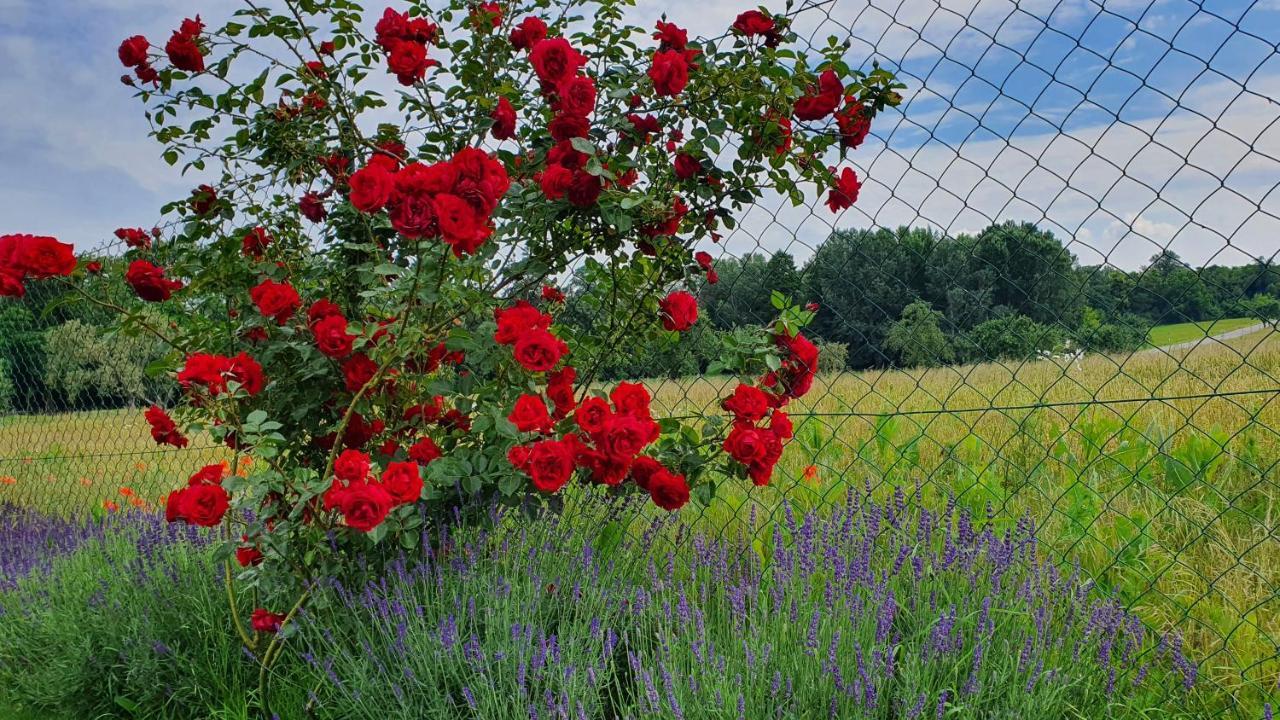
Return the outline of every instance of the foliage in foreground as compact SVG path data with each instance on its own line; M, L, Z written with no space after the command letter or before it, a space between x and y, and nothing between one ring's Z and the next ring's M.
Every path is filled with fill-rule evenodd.
M302 659L318 678L310 704L320 718L556 718L1079 717L1186 717L1197 666L1182 654L1178 640L1157 639L1111 600L1097 596L1077 573L1065 574L1039 560L1030 522L1002 534L951 505L940 513L911 509L901 494L885 505L853 495L834 515L796 518L788 512L767 546L699 534L676 522L656 523L634 540L605 518L578 518L437 537L438 552L399 562L389 575L357 588L334 584L335 608L308 613L301 625Z
M941 513L914 510L901 495L886 505L854 497L832 516L786 517L763 546L709 537L676 522L656 523L636 538L621 529L635 507L583 504L564 517L514 523L497 516L491 529L447 529L423 545L435 549L397 560L389 572L362 585L330 582L291 633L284 660L273 669L271 708L282 717L725 717L929 716L962 717L1137 717L1150 710L1183 717L1196 667L1171 643L1147 635L1138 622L1080 580L1039 561L1029 523L1002 535L951 506ZM89 530L81 548L0 594L0 702L47 717L243 717L256 690L258 666L225 628L230 619L221 579L207 538L162 527L157 519L134 513L135 521ZM11 538L42 538L38 515L22 520L37 531L10 532Z

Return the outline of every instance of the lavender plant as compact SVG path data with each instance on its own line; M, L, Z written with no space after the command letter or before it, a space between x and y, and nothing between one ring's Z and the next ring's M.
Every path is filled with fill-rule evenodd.
M1176 637L1155 637L1112 599L1097 594L1077 571L1064 572L1039 558L1034 526L1027 520L1002 533L951 504L936 512L899 493L885 504L854 493L836 514L797 517L788 510L765 545L698 534L669 518L634 540L599 532L618 520L586 513L534 524L496 522L497 530L462 529L421 545L434 551L397 562L389 574L357 587L331 581L328 608L308 611L300 630L309 711L317 717L376 718L467 717L481 718L999 718L1195 717L1197 667Z

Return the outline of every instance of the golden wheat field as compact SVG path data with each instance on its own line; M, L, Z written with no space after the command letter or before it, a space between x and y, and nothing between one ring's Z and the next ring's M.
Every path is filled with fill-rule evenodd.
M1178 628L1202 660L1201 673L1248 704L1280 676L1275 643L1280 640L1280 538L1277 534L1280 494L1280 333L1260 332L1224 343L1207 343L1190 350L962 366L913 371L871 371L820 377L808 397L789 406L798 430L770 487L756 488L737 481L724 482L710 506L693 510L708 529L742 533L753 516L758 529L778 517L784 501L800 508L843 500L849 487L888 495L896 486L939 503L949 494L979 515L991 509L1002 524L1027 514L1038 522L1043 547L1069 563L1077 558L1085 572L1135 606L1154 628ZM0 499L52 511L152 508L198 466L225 458L220 448L157 450L138 411L119 410L52 416L0 418ZM732 377L650 381L657 416L696 416L719 412L717 399L732 389ZM757 542L768 543L767 528Z

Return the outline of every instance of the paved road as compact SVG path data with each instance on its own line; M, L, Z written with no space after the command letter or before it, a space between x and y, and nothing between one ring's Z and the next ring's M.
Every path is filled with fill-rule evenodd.
M1166 346L1150 348L1144 352L1152 352L1161 351L1168 352L1186 349L1191 349L1203 345L1208 345L1214 343L1222 343L1228 340L1245 336L1262 330L1268 327L1268 323L1258 323L1252 325L1216 335Z

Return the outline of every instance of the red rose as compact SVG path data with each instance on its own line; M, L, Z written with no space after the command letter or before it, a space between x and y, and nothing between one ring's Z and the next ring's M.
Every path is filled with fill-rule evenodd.
M340 494L337 503L347 525L356 530L367 533L377 527L387 516L394 504L392 496L380 485L372 483L356 483L347 488Z
M229 497L225 489L216 484L199 484L176 491L169 496L177 495L177 518L191 524L204 527L213 527L221 522L229 506Z
M321 320L327 317L336 315L341 316L343 311L334 303L327 299L320 299L311 305L308 311L308 325L313 326Z
M656 435L653 421L629 415L613 415L605 420L604 426L596 435L598 448L611 457L629 460L635 457Z
M227 470L227 467L220 463L205 465L188 478L188 485L192 487L199 485L221 485L222 480Z
M165 46L165 50L171 64L177 69L194 73L204 72L205 68L203 52L194 35L185 34L180 31L175 31Z
M540 41L546 38L548 29L546 23L538 17L530 16L523 19L510 33L509 39L513 47L518 50L526 50L532 47Z
M835 115L841 138L841 148L854 149L860 146L869 133L871 125L871 113L860 104L850 104Z
M423 488L420 467L416 462L390 462L381 476L381 485L391 497L396 504L406 504L415 502L420 499Z
M15 273L6 268L0 267L0 297L8 296L22 298L25 294L25 289L22 278Z
M564 303L566 299L564 293L556 287L549 285L544 285L541 289L540 294L543 301L550 303Z
M471 205L456 195L446 193L438 195L433 199L437 223L444 241L451 246L456 257L461 257L475 252L491 234L492 228L479 216Z
M824 118L834 112L843 96L843 87L836 73L831 70L825 70L819 77L819 82L817 88L811 88L807 94L796 101L793 111L796 118L803 121L812 121Z
M575 180L574 172L559 165L550 165L538 175L537 179L544 196L550 200L558 200L564 197Z
M342 368L345 386L348 392L357 393L368 383L372 380L377 371L377 365L363 353L356 353L343 363Z
M235 380L250 396L255 395L262 391L265 384L265 378L260 364L245 352L242 352L230 359L230 366L228 372L231 380Z
M565 38L552 38L540 41L533 45L530 60L538 77L544 82L555 85L575 75L586 62L586 58L576 51Z
M542 492L555 493L567 483L573 473L575 450L574 443L562 440L543 440L528 446L515 446L508 454L509 461L516 467L529 475L535 487Z
M711 271L713 259L711 255L704 251L698 251L694 257L696 262L703 271Z
M590 207L596 203L603 189L601 178L583 171L575 171L566 193L567 198L571 204L577 207Z
M242 254L248 257L261 258L267 248L273 242L273 238L267 232L264 228L259 226L252 229L242 238Z
M517 119L514 107L506 97L500 97L496 107L490 114L493 121L491 132L494 138L500 140L513 139L516 135L516 125Z
M242 567L247 567L260 564L263 558L262 552L253 546L238 546L235 552L235 556L238 564Z
M157 405L153 405L144 412L144 417L150 426L151 435L157 444L167 444L177 448L185 448L188 444L188 439L181 433L172 419L164 410Z
M348 320L340 314L325 316L313 324L312 329L317 346L321 352L330 357L341 358L350 354L355 337L347 332Z
M617 412L646 419L651 418L650 404L651 400L650 394L642 384L631 382L623 382L618 384L610 394L610 398Z
M666 330L683 332L689 330L695 323L698 317L698 310L696 298L690 293L683 291L677 291L671 293L660 302L663 326Z
M494 309L494 315L497 327L494 337L495 342L505 345L513 344L525 333L532 330L545 330L549 328L553 318L549 315L542 312L525 300L518 300L512 307L503 309Z
M269 633L274 633L278 632L286 617L285 615L270 612L263 608L256 608L251 615L251 626L256 632Z
M724 409L734 414L737 420L753 423L763 418L770 410L768 396L760 389L751 385L739 384L732 395L721 403Z
M127 283L131 285L138 297L145 301L152 302L166 301L171 297L173 292L183 287L182 281L166 279L164 275L164 269L144 260L134 260L128 267L125 278Z
M250 297L264 317L271 318L279 325L284 325L287 321L301 306L301 299L296 290L287 283L278 283L268 278L263 280L260 284L250 289Z
M63 243L52 237L27 235L11 235L3 237L9 239L10 248L6 253L0 255L0 266L3 266L5 254L9 255L8 262L13 269L9 273L20 277L25 275L37 278L45 278L70 275L77 266L72 244Z
M495 2L485 2L479 4L471 10L470 17L478 30L486 30L500 26L503 18L503 13L499 4Z
M545 403L540 396L525 394L518 398L512 410L508 416L508 420L512 422L520 432L551 433L553 422Z
M633 481L640 487L647 490L651 479L657 473L665 470L661 464L652 457L642 455L635 458L630 467L630 475Z
M774 339L776 344L786 352L782 367L778 373L779 378L783 384L783 392L790 397L801 397L810 389L817 370L819 352L816 346L802 335L798 333L794 336L781 335Z
M389 200L395 185L395 175L380 162L375 164L371 160L370 164L352 174L349 179L350 192L349 200L356 209L368 213L378 212ZM374 158L387 157L379 155Z
M794 434L794 430L793 425L788 415L781 410L774 410L770 420L769 429L781 442L792 438Z
M690 491L684 476L675 474L662 467L650 476L647 482L647 488L655 505L667 511L673 511L682 507L689 501Z
M148 62L143 62L134 69L140 82L158 84L159 78L159 73ZM123 76L123 80L129 76Z
M612 417L612 411L609 407L607 402L601 398L593 396L584 399L575 411L575 421L584 431L590 434L595 434L601 432L609 418Z
M701 169L701 163L694 156L682 152L677 154L674 163L674 168L676 176L681 179L688 179L693 177L699 173Z
M836 183L831 189L826 204L833 213L850 207L857 201L861 185L854 170L845 167L842 172L837 178Z
M334 41L327 41L320 42L319 51L320 54L329 56L333 56L336 50L336 46Z
M428 166L412 162L395 175L395 187L389 202L391 225L406 238L416 239L435 236L439 233L433 196L450 190L456 180L456 171L447 163L438 163Z
M586 117L562 114L553 118L548 126L548 130L554 140L561 142L577 137L586 138L590 130L590 124Z
M563 114L580 117L586 117L594 110L597 94L595 82L589 77L582 75L578 75L559 83L556 90L558 111Z
M765 458L768 451L769 439L773 437L771 433L756 428L748 424L736 423L723 443L723 449L735 460L743 464L749 465Z
M658 41L663 49L682 51L686 49L688 41L687 30L681 28L672 23L661 21L657 21L656 30L652 35L653 39Z
M327 211L320 196L313 192L306 192L299 200L298 205L300 213L309 220L318 223L323 221L327 216Z
M592 480L598 483L612 486L620 484L627 476L630 469L631 459L612 457L596 450L584 447L578 449L576 460L578 465L588 470Z
M202 386L211 395L218 395L226 389L226 380L224 375L230 371L230 362L227 357L205 353L193 353L186 358L184 366L177 374L177 380L184 391L190 391L193 386Z
M126 67L134 67L147 62L150 44L144 36L136 35L123 40L118 49L118 56L122 64Z
M454 154L448 164L457 172L457 179L451 193L464 199L482 215L489 215L497 206L498 202L510 187L510 181L504 165L479 148L465 147Z
M576 377L576 371L573 367L567 366L560 370L552 373L548 377L547 396L552 400L555 409L554 416L556 420L562 419L575 409L576 401L573 387Z
M551 370L569 350L566 344L546 330L540 329L535 329L523 333L517 340L512 350L516 361L529 372L543 372Z
M342 451L335 460L334 467L334 473L337 478L348 483L360 483L365 481L369 476L371 464L371 460L368 454L355 449L347 449Z
M733 31L748 36L767 35L773 32L775 28L774 20L758 10L749 10L738 15L731 27Z
M428 465L435 460L443 456L440 449L430 437L423 437L417 441L409 448L408 453L409 458L424 466Z
M91 261L85 264L85 269L87 273L96 275L101 273L103 269L103 264L98 261Z
M674 96L680 94L688 84L689 64L686 55L682 52L674 50L666 50L655 53L651 66L648 72L657 94L664 96Z
M217 208L218 204L218 196L215 188L206 184L202 184L192 191L191 196L189 201L191 209L198 215L207 215Z
M433 63L428 59L425 45L416 41L402 40L395 43L388 56L388 69L394 74L401 85L410 86L423 79L426 71Z
M661 126L657 118L653 115L642 116L634 113L626 115L639 142L647 143L651 135L661 134Z

